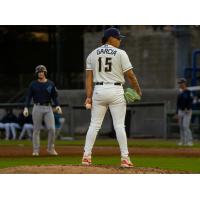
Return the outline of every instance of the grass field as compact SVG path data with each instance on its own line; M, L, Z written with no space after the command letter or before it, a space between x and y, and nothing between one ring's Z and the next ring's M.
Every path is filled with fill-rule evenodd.
M145 167L165 169L171 170L186 171L193 173L200 173L200 157L166 156L151 156L137 155L132 157L131 158L137 167ZM0 168L12 167L16 166L35 165L50 165L54 164L59 165L76 164L80 164L81 156L63 156L53 157L47 156L34 158L30 156L31 157L0 157ZM144 140L140 139L138 140L131 139L129 142L129 147L155 148L181 148L176 145L177 144L177 140L158 140L148 139ZM95 165L107 165L118 166L120 162L119 156L94 156L93 161ZM31 147L31 141L26 140L22 141L6 141L0 140L0 146L14 146L18 145L29 146ZM73 141L57 141L56 144L58 146L84 146L84 140L75 140ZM95 146L118 146L117 141L112 139L97 139ZM193 148L198 149L200 146L200 142L196 141ZM47 141L41 141L41 145L46 145ZM185 147L186 149L189 147Z
M167 157L139 156L135 156L131 158L134 162L136 167L140 167L157 168L169 170L186 171L193 173L200 173L200 158L176 157ZM79 165L81 160L81 157L77 156L69 157L71 156L61 156L59 157L39 157L35 158L29 157L21 158L0 158L0 168L12 167L19 166L23 166L30 165L28 166L37 165L63 165L72 164ZM97 165L102 165L102 164L106 165L119 166L120 161L118 156L111 156L113 157L108 156L104 157L100 156L96 156L93 160L93 163Z
M131 147L135 147L154 148L152 147L159 148L182 148L178 146L177 147L178 140L173 140L153 139L129 139L128 142L128 146ZM85 141L84 139L76 139L71 141L67 140L65 141L57 140L56 142L56 146L83 146ZM95 145L96 146L113 146L118 147L118 143L116 139L97 139ZM9 145L19 145L21 144L27 146L31 146L31 142L30 140L14 141L11 140L9 141L0 140L0 146ZM194 146L189 148L200 148L200 141L195 141ZM46 145L47 143L47 141L45 140L41 140L41 145Z

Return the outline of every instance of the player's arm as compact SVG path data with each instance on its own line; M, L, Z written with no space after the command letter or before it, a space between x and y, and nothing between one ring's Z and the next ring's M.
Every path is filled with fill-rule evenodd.
M26 118L29 114L28 107L29 107L33 96L32 85L34 83L31 83L28 89L28 90L26 98L25 105L23 113Z
M136 90L137 93L141 96L142 96L142 92L136 77L135 74L132 69L128 69L130 70L127 70L124 74L126 78L129 82L132 88Z
M31 83L28 89L28 90L25 103L25 107L27 107L27 109L30 105L33 95L32 87L33 83Z
M86 70L86 84L85 82L86 86L86 94L87 98L86 99L85 104L91 104L92 102L93 87L93 71L91 70Z
M58 93L56 88L55 85L53 85L51 93L51 97L55 105L55 106L59 106L58 97Z
M55 84L53 84L53 87L51 93L51 97L56 107L56 112L57 110L58 114L62 114L62 110L59 104L58 98L58 94Z
M128 56L125 51L121 51L121 61L122 69L124 73L125 78L128 79L129 82L132 88L135 89L138 94L138 95L142 96L142 93L136 77L134 72L133 72L131 63Z

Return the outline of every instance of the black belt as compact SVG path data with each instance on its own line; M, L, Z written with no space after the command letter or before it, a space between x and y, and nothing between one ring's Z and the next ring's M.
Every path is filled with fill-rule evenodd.
M96 82L95 85L108 85L106 84L110 85L109 84L117 85L121 86L123 84L118 82L114 83L106 83L100 82Z
M49 102L47 103L35 103L35 105L47 106L51 106L51 103Z

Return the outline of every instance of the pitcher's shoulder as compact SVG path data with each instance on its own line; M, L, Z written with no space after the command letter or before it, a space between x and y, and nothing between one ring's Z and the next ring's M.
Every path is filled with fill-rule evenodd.
M120 54L120 55L124 56L128 56L128 55L125 50L121 49L118 49L118 51Z

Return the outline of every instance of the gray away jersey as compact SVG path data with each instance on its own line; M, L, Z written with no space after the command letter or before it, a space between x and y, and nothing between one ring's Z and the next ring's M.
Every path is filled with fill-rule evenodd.
M107 44L105 44L91 52L87 58L86 63L86 70L93 70L93 81L96 82L101 82L112 83L119 82L123 84L124 84L125 80L124 79L124 72L128 71L128 70L133 68L128 57L128 56L124 50L119 49Z

